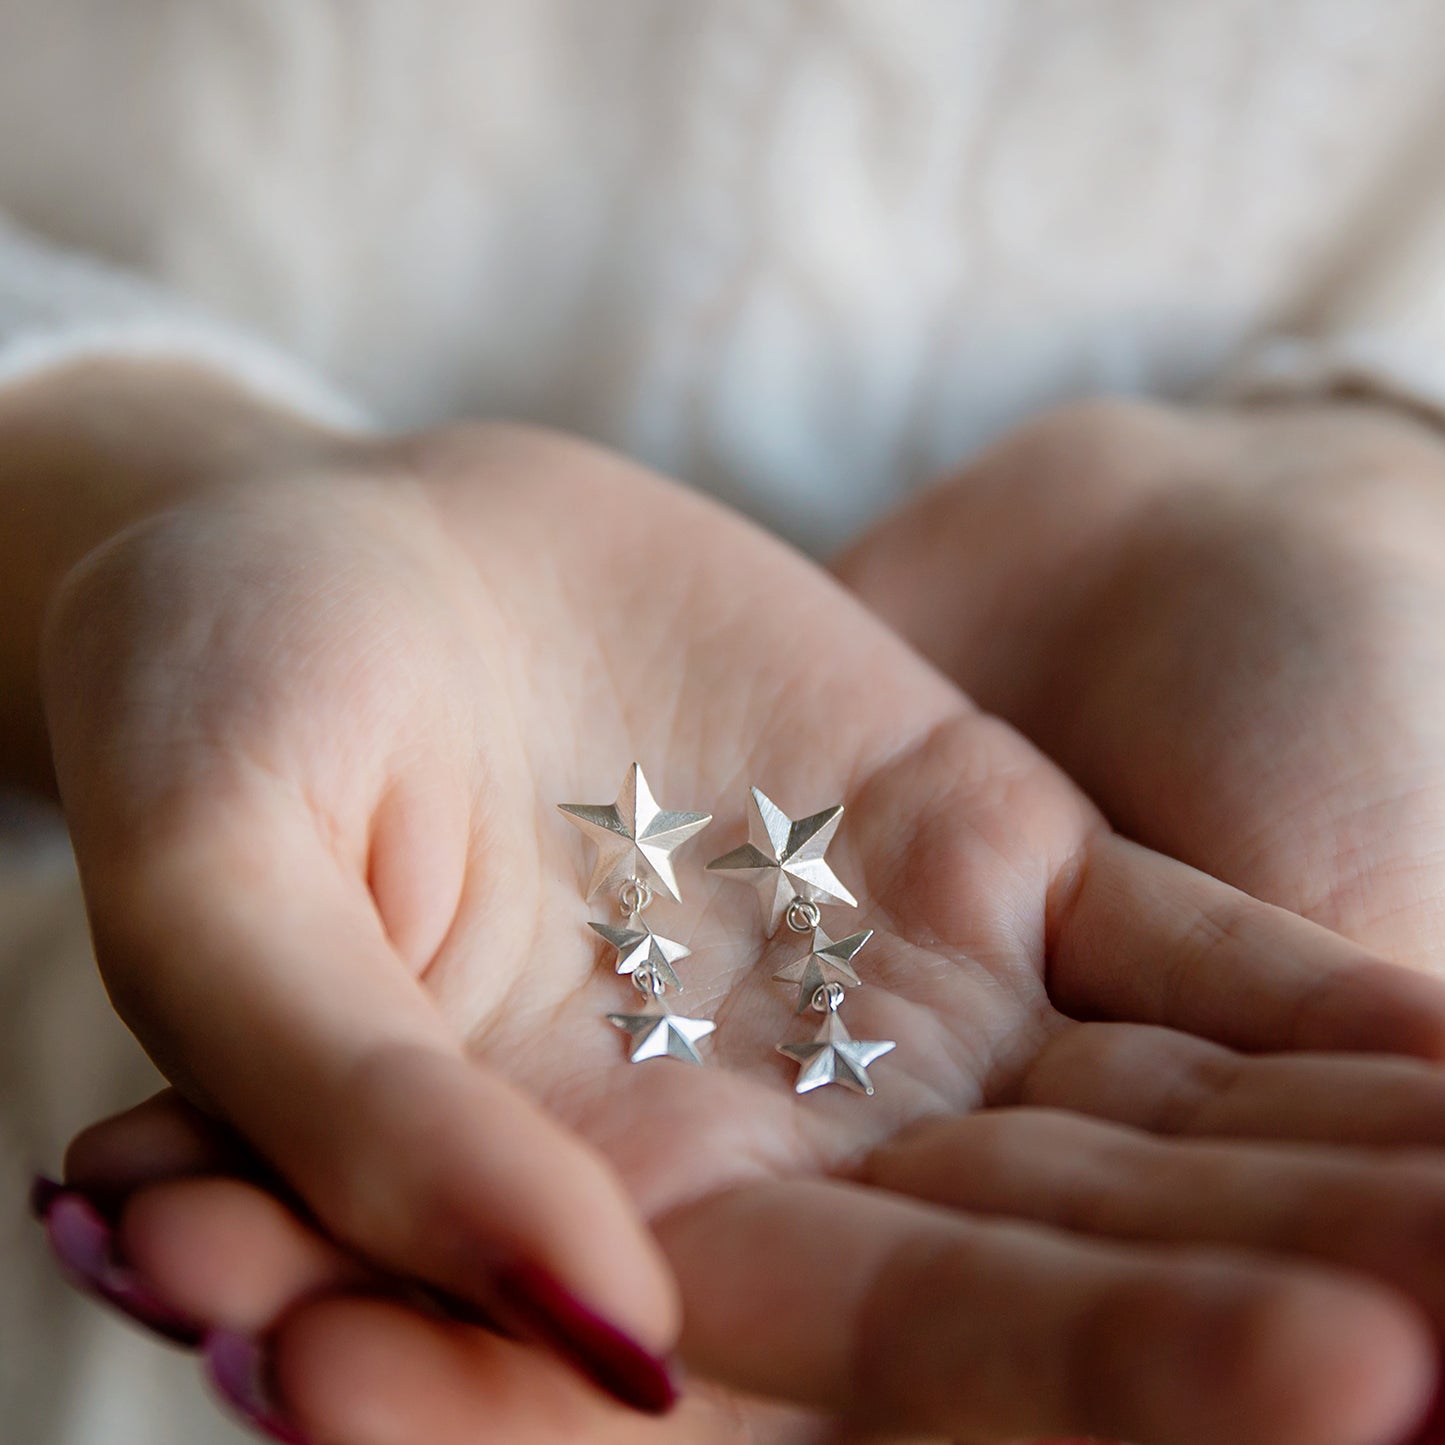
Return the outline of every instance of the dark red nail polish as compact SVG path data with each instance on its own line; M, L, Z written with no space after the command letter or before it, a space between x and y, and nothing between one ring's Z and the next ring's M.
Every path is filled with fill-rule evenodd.
M45 1200L42 1218L51 1250L63 1273L76 1288L108 1303L135 1322L171 1342L191 1349L199 1345L203 1332L199 1325L159 1298L117 1255L113 1228L83 1195L61 1188Z
M309 1441L278 1409L269 1386L266 1353L260 1342L248 1336L225 1330L213 1330L206 1335L203 1346L206 1374L216 1394L248 1425L262 1435L285 1445L310 1445Z
M503 1322L515 1325L519 1336L550 1348L610 1396L633 1408L649 1414L663 1414L676 1403L677 1389L667 1364L584 1304L547 1271L527 1264L501 1273L493 1281Z

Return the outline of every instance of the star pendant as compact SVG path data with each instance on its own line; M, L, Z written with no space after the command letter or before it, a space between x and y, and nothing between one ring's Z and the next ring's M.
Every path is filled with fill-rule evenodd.
M597 846L597 859L587 892L588 899L603 890L617 888L633 877L650 885L654 883L676 901L681 901L671 854L712 820L709 814L662 810L657 803L638 764L633 762L616 801L612 805L560 804L559 809Z
M616 970L618 974L632 975L642 968L650 969L661 983L669 988L681 990L682 985L675 970L675 963L690 955L691 950L683 944L654 933L640 916L634 916L637 927L620 927L592 921L589 926L617 951Z
M856 900L825 861L824 855L836 832L844 810L841 804L797 821L790 818L756 787L752 788L748 843L707 864L709 870L733 874L757 887L770 937L776 930L796 897L812 903L856 905Z
M808 1012L818 989L830 983L836 983L846 988L859 986L861 980L851 965L851 960L872 936L872 930L865 930L834 942L820 926L814 929L810 951L802 958L775 973L773 980L800 985L796 1013Z
M838 1084L870 1096L875 1092L866 1067L897 1047L893 1041L854 1040L835 1011L830 1012L824 1020L814 1040L807 1043L778 1045L778 1051L801 1065L794 1090L801 1095L829 1084Z
M630 1039L629 1055L632 1062L637 1063L656 1058L672 1058L700 1066L703 1061L696 1047L699 1040L714 1032L716 1025L710 1020L688 1018L672 1014L659 1002L654 1002L637 1014L607 1014L608 1021L628 1034Z

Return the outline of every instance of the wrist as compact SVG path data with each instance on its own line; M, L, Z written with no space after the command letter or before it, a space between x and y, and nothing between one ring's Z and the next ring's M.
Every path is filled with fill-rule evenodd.
M183 362L143 362L95 357L25 379L0 391L0 606L0 782L50 787L49 761L39 698L38 659L43 619L57 584L82 557L131 524L210 489L258 478L302 474L340 463L355 464L371 442L349 437L255 398L220 374Z

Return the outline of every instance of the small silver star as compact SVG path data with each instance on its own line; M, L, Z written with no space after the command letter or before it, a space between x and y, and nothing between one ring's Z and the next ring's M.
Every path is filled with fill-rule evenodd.
M633 763L614 805L560 804L559 808L597 847L598 855L587 893L589 899L602 890L619 887L633 876L644 882L654 881L676 901L681 901L671 854L712 820L709 814L667 811L659 807L638 764Z
M796 1013L807 1012L818 988L833 982L845 987L857 987L861 982L850 961L872 936L873 930L865 930L834 942L820 926L814 929L812 943L808 954L773 975L774 980L800 985Z
M845 811L841 804L800 820L792 820L756 787L751 789L752 808L749 823L749 842L707 864L708 870L733 873L754 884L758 890L769 935L774 934L793 900L856 906L856 901L823 859Z
M654 933L643 920L639 919L640 927L618 927L593 921L588 925L617 951L616 970L618 974L632 975L640 968L649 968L666 987L680 990L682 986L673 966L683 958L690 956L691 950L683 944Z
M833 1082L870 1096L875 1092L866 1067L896 1047L894 1041L853 1040L838 1015L830 1011L812 1042L800 1044L779 1044L778 1051L798 1063L801 1068L794 1090L800 1095Z
M696 1047L698 1041L715 1031L716 1024L709 1020L688 1018L672 1014L662 1004L653 1004L639 1014L607 1014L608 1021L628 1034L631 1040L630 1059L634 1063L656 1058L669 1057L700 1066L703 1061Z

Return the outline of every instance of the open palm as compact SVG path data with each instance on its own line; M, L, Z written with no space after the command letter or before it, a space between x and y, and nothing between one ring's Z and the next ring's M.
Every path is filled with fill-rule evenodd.
M506 1439L830 1439L838 1416L894 1432L983 1441L1076 1431L1186 1444L1365 1445L1418 1416L1435 1373L1428 1324L1445 1325L1445 1169L1423 1154L1383 1163L1362 1148L1445 1138L1445 1088L1426 1067L1357 1053L1445 1054L1445 1001L1433 984L1110 833L1083 795L1014 732L986 716L812 566L720 509L603 454L531 433L494 430L437 436L386 454L373 473L212 495L118 539L71 578L50 634L52 736L104 974L121 1011L180 1089L233 1126L306 1207L292 1213L248 1185L205 1180L148 1189L127 1208L126 1248L175 1295L220 1324L256 1329L288 1310L271 1343L280 1394L312 1438L341 1442L472 1439L481 1418ZM873 928L844 1015L855 1036L898 1041L873 1068L875 1098L830 1088L799 1098L777 1044L812 1030L772 973L799 953L793 934L766 941L754 896L700 869L743 839L749 783L797 816L843 800L848 812L828 860L860 900L857 914L825 909L828 931ZM691 946L674 1006L718 1023L701 1069L665 1060L633 1066L607 1016L637 1002L585 925L588 854L554 804L607 801L635 757L666 807L715 812L717 822L679 857L685 905L656 901L648 921ZM515 1281L536 1264L654 1351L673 1344L707 1385L672 1419L643 1425L513 1342L360 1287L358 1260L377 1278L418 1280L525 1333ZM273 1241L252 1260L197 1244L231 1228ZM1173 1141L1083 1115L1148 1118ZM326 1278L357 1286L346 1298L309 1299Z

